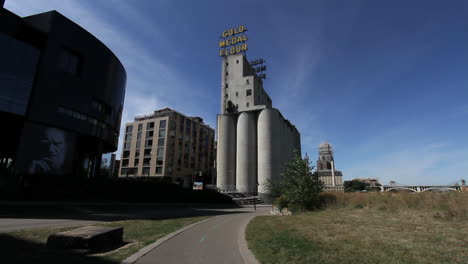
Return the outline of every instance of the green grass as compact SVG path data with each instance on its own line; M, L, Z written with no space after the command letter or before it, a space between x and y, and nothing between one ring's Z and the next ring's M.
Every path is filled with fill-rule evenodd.
M105 224L105 226L120 226L124 227L124 241L134 241L136 242L126 248L117 251L104 257L105 259L120 261L132 255L142 248L154 242L158 239L187 225L209 218L205 216L199 217L182 218L163 220L138 220L115 222Z
M431 264L448 263L468 263L468 223L465 219L449 220L434 216L434 211L415 210L401 211L397 212L380 208L371 209L367 208L357 209L346 208L340 209L326 210L291 216L267 216L257 217L248 224L246 236L249 247L261 263L373 263L427 263Z
M45 246L48 236L54 233L73 229L77 227L55 228L46 228L25 230L8 233L0 236L0 243L2 246L2 252L5 252L2 257L8 263L64 263L68 264L75 263L118 263L135 253L142 248L154 242L158 239L187 225L200 221L209 217L204 216L200 217L179 218L163 220L134 220L97 224L107 226L120 226L124 227L124 241L133 242L126 246L108 253L103 253L91 255L78 255L60 251L47 249Z

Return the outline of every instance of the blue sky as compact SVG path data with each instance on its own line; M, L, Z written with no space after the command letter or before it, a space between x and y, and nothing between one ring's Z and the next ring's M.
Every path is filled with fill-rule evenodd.
M213 128L219 108L221 60L218 56L217 42L221 31L244 24L248 29L249 44L248 59L265 58L268 66L267 77L264 86L278 109L297 126L301 134L302 151L316 161L318 144L326 140L334 146L336 167L343 172L345 180L357 177L379 177L384 184L391 180L406 184L451 184L463 178L468 179L468 4L465 0L437 1L372 1L247 1L107 0L80 1L64 0L6 0L5 8L21 16L25 16L55 9L85 28L112 49L126 67L128 78L123 123L132 121L135 115L151 113L155 109L169 107L190 115L202 116Z

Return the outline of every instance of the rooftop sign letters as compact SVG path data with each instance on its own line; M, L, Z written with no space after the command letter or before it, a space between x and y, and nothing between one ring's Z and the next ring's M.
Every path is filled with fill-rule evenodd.
M266 65L263 64L267 61L261 58L250 62L250 66L251 65L253 70L257 73L257 76L261 79L266 79L266 75L265 73L266 69ZM260 65L256 67L255 67L256 65Z
M248 39L244 32L248 30L243 26L238 26L240 27L230 29L223 32L221 36L221 40L219 42L219 48L221 48L219 51L219 56L226 56L238 53L248 51L248 46L246 42Z

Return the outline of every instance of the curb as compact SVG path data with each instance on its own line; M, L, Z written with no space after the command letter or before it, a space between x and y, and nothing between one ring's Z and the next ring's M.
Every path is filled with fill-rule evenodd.
M261 215L265 215L263 214L253 214L252 216L246 219L241 223L241 227L239 231L238 238L238 245L240 253L243 259L245 264L259 264L259 262L256 258L253 253L248 247L245 234L246 232L246 228L248 224L251 220L257 216Z
M197 225L206 221L214 219L214 218L218 216L216 216L196 222L175 231L161 238L149 245L141 249L137 252L121 262L121 264L131 264L135 263L138 259L149 253L151 251L156 248L160 245L174 237L187 230Z

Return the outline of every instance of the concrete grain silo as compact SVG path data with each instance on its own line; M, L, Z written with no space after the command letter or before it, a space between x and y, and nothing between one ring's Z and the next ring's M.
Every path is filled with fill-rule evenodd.
M218 115L218 125L217 160L217 185L221 190L228 191L234 191L235 187L236 179L235 181L236 173L236 122L237 116L225 114L226 115Z
M263 88L263 82L242 53L223 57L222 68L221 113L218 117L217 179L217 186L220 191L237 192L252 194L258 193L262 196L268 196L266 185L269 180L278 181L281 177L281 171L286 163L291 160L295 149L300 150L300 135L296 128L287 120L283 117L278 109L272 108L272 103L269 96Z
M251 111L249 112L242 112L239 116L237 126L237 147L236 152L237 156L236 183L236 191L244 193L255 193L256 189L257 175L257 135L256 112Z
M258 190L259 194L265 194L268 192L267 187L268 180L275 180L278 176L279 170L280 154L279 156L280 149L279 145L275 144L275 142L279 143L279 138L280 132L278 128L279 124L279 115L278 110L272 108L268 108L261 111L258 118L258 129L257 133L258 147Z

